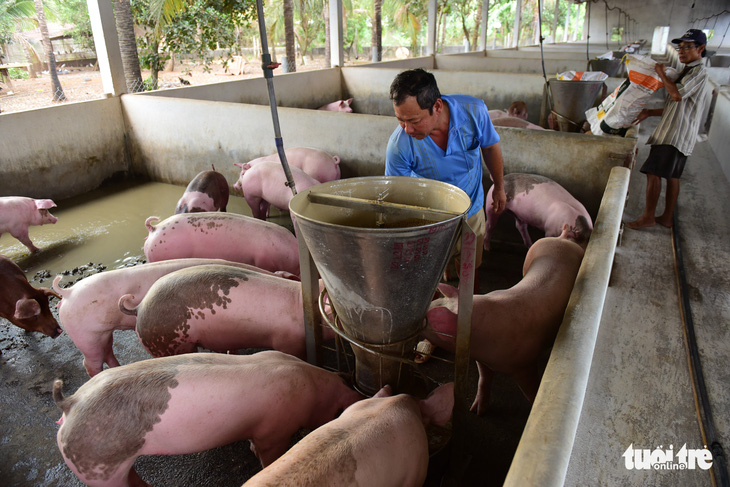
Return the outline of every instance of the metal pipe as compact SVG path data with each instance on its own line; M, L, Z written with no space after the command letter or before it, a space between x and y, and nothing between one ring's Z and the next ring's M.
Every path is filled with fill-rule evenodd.
M257 8L258 22L261 40L262 54L262 67L265 80L266 79L275 137L275 142L278 154L287 180L286 184L292 191L293 195L297 194L294 181L287 161L280 130L275 94L273 83L273 69L281 65L278 63L272 63L268 48L262 0L256 0Z

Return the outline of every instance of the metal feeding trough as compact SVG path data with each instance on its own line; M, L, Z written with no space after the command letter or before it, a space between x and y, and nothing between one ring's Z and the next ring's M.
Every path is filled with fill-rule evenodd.
M469 197L459 188L442 182L420 178L383 176L355 178L324 183L298 193L290 202L290 210L296 225L299 239L303 239L324 283L327 296L337 318L330 326L341 336L351 343L355 360L355 385L363 394L372 395L387 383L397 392L409 392L412 370L409 364L419 333L425 325L425 315L458 237L465 214L471 203Z
M552 110L556 114L560 131L569 132L578 132L586 120L585 111L595 105L604 85L604 81L563 80L550 79L548 86L552 102Z

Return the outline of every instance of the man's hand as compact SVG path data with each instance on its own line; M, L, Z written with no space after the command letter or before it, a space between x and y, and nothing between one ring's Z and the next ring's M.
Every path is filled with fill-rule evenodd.
M497 214L501 214L504 210L506 206L506 194L504 188L495 186L492 193L493 202L492 203L493 211Z

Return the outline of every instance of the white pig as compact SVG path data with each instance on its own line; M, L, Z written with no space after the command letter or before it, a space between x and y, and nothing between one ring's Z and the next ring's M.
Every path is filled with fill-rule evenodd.
M216 264L241 267L269 275L274 274L247 264L215 259L182 258L149 263L131 267L101 272L85 278L70 287L64 289L59 286L63 275L56 275L52 287L62 300L57 305L59 319L63 328L84 356L83 363L88 374L92 377L101 371L105 363L110 367L115 367L120 365L113 352L113 331L118 330L134 330L136 326L136 318L122 313L118 307L119 296L127 294L134 295L127 300L130 305L136 305L141 301L151 286L160 278L172 272L189 267L208 264Z
M201 353L151 359L103 371L81 386L75 394L64 398L60 379L53 384L53 400L63 411L56 441L66 463L81 481L90 486L109 487L147 485L133 468L134 461L141 455L167 455L199 452L246 439L251 440L251 448L265 467L288 449L292 435L302 428L314 429L330 421L363 396L348 387L340 376L281 352L265 351L250 355L234 355Z
M390 386L385 386L372 398L357 402L347 408L340 417L320 427L301 440L287 452L244 484L247 487L275 486L280 487L334 487L357 486L400 487L421 487L426 479L429 459L428 440L424 426L431 423L443 426L449 421L453 407L453 382L436 388L427 399L418 401L414 397L404 394L393 396Z
M235 190L242 191L245 199L251 209L254 218L265 220L268 216L270 204L281 210L288 211L290 201L294 195L291 189L287 184L287 179L282 166L279 162L273 162L263 161L248 169L242 166L241 176L234 186ZM295 166L289 166L297 191L299 192L321 183Z
M0 234L8 232L22 243L32 252L37 252L39 249L31 241L28 234L28 226L35 225L54 224L59 220L48 211L57 205L50 199L35 199L26 197L14 196L7 197L0 197Z
M507 199L504 212L512 214L515 218L515 224L526 246L532 246L532 240L528 231L528 226L532 226L544 231L546 237L556 237L562 233L564 224L569 225L575 241L585 248L592 232L593 227L591 217L583 205L565 189L553 180L540 175L523 173L512 173L504 176L504 187ZM483 249L490 250L491 235L500 216L493 211L492 202L493 185L488 191L485 204L486 220L486 230Z
M344 112L350 113L353 111L350 105L354 99L352 98L345 100L339 100L322 106L317 109L320 110L327 111Z
M299 168L314 179L322 183L334 180L340 179L341 173L339 166L340 160L339 156L333 156L325 151L319 149L308 147L293 147L284 150L289 165ZM257 158L243 164L233 163L242 169L241 175L246 170L261 162L276 162L280 164L280 158L278 153L274 153L269 155Z
M215 352L226 352L246 348L271 348L306 359L305 325L301 283L248 269L225 265L200 265L171 272L155 282L136 308L129 310L127 302L134 297L126 294L119 299L119 308L123 313L137 316L136 330L142 344L152 356L157 357L196 352L199 346ZM325 341L334 337L334 333L328 326L323 329Z

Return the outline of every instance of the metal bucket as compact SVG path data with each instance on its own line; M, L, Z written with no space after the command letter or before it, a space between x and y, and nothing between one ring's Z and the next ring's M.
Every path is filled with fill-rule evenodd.
M610 77L616 77L621 67L621 59L593 59L589 61L589 71L600 71L606 74Z
M354 346L356 386L365 394L373 394L388 383L397 391L408 376L401 360L388 358L389 353L401 357L412 350L425 323L425 314L453 249L463 216L471 204L469 197L459 188L442 182L420 178L383 176L345 179L317 185L299 193L290 202L290 211L296 221L299 238L303 238L324 283L345 334L366 347ZM319 194L357 202L365 200L405 206L399 212L380 212L352 205L339 206L314 202ZM427 214L411 211L408 207L424 207L440 211L442 215Z
M554 112L559 115L558 120L561 131L577 132L586 120L585 111L594 106L600 95L604 85L604 81L561 80L550 79L549 84ZM560 124L560 117L562 117L573 123Z

